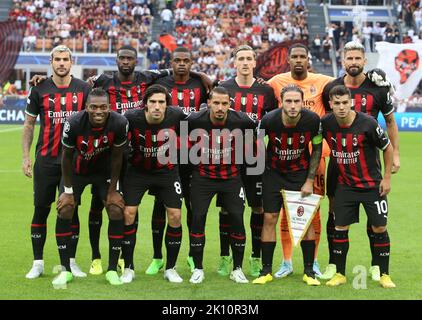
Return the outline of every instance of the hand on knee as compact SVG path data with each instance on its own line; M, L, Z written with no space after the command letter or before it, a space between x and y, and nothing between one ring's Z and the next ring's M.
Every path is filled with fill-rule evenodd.
M62 193L57 201L57 211L60 218L65 219L72 219L74 210L75 210L75 202L73 194Z
M65 205L58 209L58 216L62 219L67 220L71 220L73 216L74 210L75 209L74 206L69 205Z
M106 207L107 211L109 206L116 206L118 207L123 211L125 207L125 204L122 196L119 192L115 191L114 192L110 192L107 194Z
M123 219L123 210L118 206L112 204L107 206L107 212L110 220L119 220Z

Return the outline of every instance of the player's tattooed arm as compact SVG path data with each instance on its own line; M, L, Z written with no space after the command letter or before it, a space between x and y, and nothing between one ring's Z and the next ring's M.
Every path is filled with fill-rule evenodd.
M322 142L317 144L312 144L312 152L310 160L310 163L308 171L308 179L314 180L316 173L317 169L318 169L322 153L322 146L323 146Z
M73 194L72 183L72 171L73 173L72 162L73 158L74 148L70 148L63 145L62 150L61 168L64 187L65 191L60 195L57 201L56 206L58 212L62 218L70 218L66 215L73 213L73 209L75 207L75 203ZM67 206L73 207L70 211L66 209ZM67 210L61 210L65 209Z
M311 195L313 192L313 184L317 169L318 169L322 153L322 142L321 142L317 144L312 143L312 152L310 160L310 162L308 170L308 175L306 181L302 187L301 190L302 194L302 198Z
M391 184L390 183L391 179L391 175L393 163L393 147L390 142L387 146L383 151L384 169L384 174L383 178L380 183L379 188L380 196L382 196L386 195L390 192L391 188Z
M389 114L384 116L386 123L387 130L388 136L390 140L393 147L393 158L392 171L390 171L394 174L398 172L400 168L400 161L399 142L398 127L394 117L394 116L393 112Z
M23 130L22 137L22 145L23 159L22 168L23 172L27 177L32 178L32 165L30 157L30 151L33 140L35 123L37 118L26 114Z

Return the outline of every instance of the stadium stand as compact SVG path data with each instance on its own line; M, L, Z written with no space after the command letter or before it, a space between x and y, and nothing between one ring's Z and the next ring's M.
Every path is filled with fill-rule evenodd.
M252 45L258 52L265 50L273 44L294 39L308 40L308 34L306 5L304 0L289 0L280 6L280 2L273 0L227 1L193 0L168 1L155 17L161 21L161 31L175 35L178 45L186 46L192 50L196 61L194 69L207 72L214 78L224 79L231 75L232 71L227 63L231 49L237 45L245 43ZM146 53L152 68L165 67L169 61L169 53L162 45L154 46L154 38L149 38L154 17L154 7L151 0L98 0L94 1L84 0L71 0L64 2L53 0L32 0L24 1L14 0L12 9L9 14L9 18L27 22L27 29L24 40L23 50L27 52L42 51L47 52L53 47L59 44L65 44L75 52L96 53L111 53L124 44L129 44Z
M193 53L195 60L194 69L204 71L215 78L224 79L232 75L232 70L228 64L231 49L241 44L249 44L259 53L266 50L273 44L289 40L298 39L308 41L307 10L304 0L289 0L280 6L280 1L268 0L233 1L229 2L222 0L215 1L203 0L177 0L174 9L175 33L177 44L188 47Z
M30 0L26 1L14 0L13 7L9 14L10 19L27 22L27 30L24 42L24 50L29 52L36 51L47 51L59 44L64 44L70 47L74 52L113 52L122 45L127 44L138 47L147 42L153 17L152 13L153 7L151 0L69 0L65 2L54 0Z
M349 10L353 9L357 1L341 0L238 0L233 1L215 0L156 0L70 0L66 1L52 0L10 0L13 4L8 18L26 22L27 29L22 50L26 52L49 52L55 45L64 44L68 46L76 53L86 53L99 54L113 53L122 45L129 44L137 48L141 55L147 58L147 66L152 69L169 67L170 53L159 37L166 33L174 37L175 44L188 47L193 53L195 63L192 70L207 72L212 78L223 80L233 75L233 68L230 59L231 49L240 44L249 44L260 54L276 43L297 39L304 41L310 47L313 58L314 71L334 76L341 69L340 60L344 43L353 39L362 42L367 48L367 52L374 52L374 42L382 40L393 42L402 42L401 32L404 32L403 42L420 41L418 29L422 27L422 16L418 0L401 0L393 3L396 16L388 20L373 20L363 21L360 28L355 28L354 22L333 18L330 9L343 6ZM359 0L358 4L379 6L389 4L391 0Z

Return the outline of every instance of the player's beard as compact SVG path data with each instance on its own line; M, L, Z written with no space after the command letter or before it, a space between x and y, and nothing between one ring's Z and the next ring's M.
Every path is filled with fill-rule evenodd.
M363 67L358 67L354 66L353 70L352 67L346 68L346 70L347 74L348 74L353 77L355 77L359 75L363 72Z
M69 75L70 71L70 68L64 73L59 74L56 70L56 69L53 69L54 74L59 77L64 78ZM60 68L56 68L58 69Z
M306 70L307 69L303 68L299 71L294 68L293 69L292 71L294 75L297 78L301 78L305 72Z
M295 115L297 116L290 116L287 110L283 108L282 110L285 115L290 121L294 121L295 120L301 115L301 111L297 111L299 112Z
M132 75L135 69L135 67L128 67L128 69L126 70L123 69L123 66L118 66L119 73L120 73L125 76L129 76Z

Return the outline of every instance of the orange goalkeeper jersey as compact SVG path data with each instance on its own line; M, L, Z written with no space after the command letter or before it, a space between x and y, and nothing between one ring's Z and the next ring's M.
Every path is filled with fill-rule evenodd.
M295 80L291 75L291 71L274 76L267 83L273 88L276 98L279 100L279 106L281 102L280 95L282 88L290 84L294 84L301 88L304 93L304 106L317 114L321 117L325 114L325 108L323 104L322 96L323 90L326 84L334 80L335 78L325 75L308 72L307 78L303 80ZM323 151L323 157L329 156L330 151L325 141L324 140Z
M322 97L323 90L326 84L334 80L334 78L326 75L312 73L308 73L307 79L301 80L296 80L292 77L290 72L286 72L275 76L270 79L268 83L273 89L276 97L280 103L280 95L282 88L290 84L296 85L302 89L304 93L304 106L312 111L317 113L321 118L325 113L325 109L323 104Z

